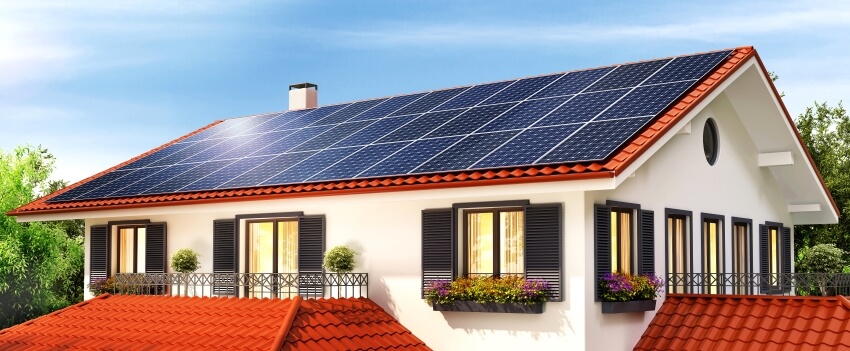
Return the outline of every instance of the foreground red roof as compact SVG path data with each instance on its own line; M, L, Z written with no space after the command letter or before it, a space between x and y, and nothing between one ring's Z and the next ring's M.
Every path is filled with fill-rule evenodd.
M0 350L272 350L303 351L310 350L431 350L373 301L365 298L304 300L299 297L292 299L259 299L176 297L116 295L106 294L4 330L0 330Z
M850 350L850 301L843 297L798 297L719 295L669 295L633 350L639 351L662 350L721 350L726 351L749 350L755 351L780 350Z
M309 196L356 194L362 193L504 184L598 178L610 178L621 173L674 126L749 59L758 56L754 48L748 46L734 49L730 56L712 72L652 121L631 139L626 142L606 160L595 162L568 163L557 165L502 168L487 170L463 171L422 175L400 176L342 181L330 181L277 186L266 186L249 188L136 196L130 197L50 203L46 201L54 197L164 148L194 135L220 122L214 123L65 188L11 211L7 215L20 216L32 214L130 208L285 198ZM830 196L837 213L838 207ZM786 111L786 117L793 124ZM822 187L826 188L821 178Z

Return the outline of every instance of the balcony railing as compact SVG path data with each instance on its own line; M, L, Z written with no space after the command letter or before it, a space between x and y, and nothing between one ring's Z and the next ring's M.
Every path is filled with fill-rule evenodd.
M842 273L786 273L772 274L750 273L725 273L721 274L703 273L674 273L669 275L666 284L667 293L723 294L751 295L819 296L850 295L850 274Z
M368 297L368 273L326 273L306 274L284 273L121 273L114 275L114 282L111 291L116 294L191 296L201 296L210 297L215 296L273 298L291 298L297 296L304 298L331 298Z

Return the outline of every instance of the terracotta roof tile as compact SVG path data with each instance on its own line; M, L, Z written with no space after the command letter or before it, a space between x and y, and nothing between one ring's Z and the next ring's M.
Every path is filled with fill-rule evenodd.
M462 171L429 175L398 176L365 180L333 181L304 184L170 194L137 196L121 198L48 203L49 199L150 154L162 148L195 135L220 122L219 121L84 180L11 211L9 215L21 216L30 214L128 208L252 200L260 200L287 197L313 196L424 189L460 187L472 185L486 185L596 178L608 178L618 175L664 135L692 109L751 57L758 57L754 47L739 47L720 65L679 100L648 124L643 131L625 143L606 160L595 162L586 162L547 166L514 167L487 171Z
M634 349L638 351L661 350L724 350L729 351L748 350L845 350L850 348L850 302L843 297L789 297L722 295L673 295L667 297Z
M211 298L111 295L107 294L0 331L0 349L7 350L155 350L384 350L388 349L431 350L423 342L414 336L378 305L366 298L303 300L298 297L294 299L257 299Z

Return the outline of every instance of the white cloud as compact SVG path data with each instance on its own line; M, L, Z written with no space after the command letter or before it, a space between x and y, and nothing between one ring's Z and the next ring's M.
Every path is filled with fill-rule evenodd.
M794 4L783 7L778 5L755 12L744 10L728 16L714 14L699 18L675 17L679 22L667 23L591 25L587 24L542 24L505 21L497 25L487 24L452 23L442 24L425 23L415 24L394 22L382 25L379 29L349 30L331 32L343 39L341 43L362 45L389 46L396 47L400 45L412 46L442 44L469 45L526 45L530 44L539 45L598 42L605 45L630 40L684 40L715 41L759 34L792 32L804 29L833 28L850 28L850 3L823 4L807 2Z

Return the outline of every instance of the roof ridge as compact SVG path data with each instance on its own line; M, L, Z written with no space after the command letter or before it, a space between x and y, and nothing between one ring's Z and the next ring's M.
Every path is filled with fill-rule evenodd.
M270 348L270 351L276 351L281 350L284 342L289 333L290 329L300 307L303 300L301 296L295 296L292 300L291 305L285 318L279 329L277 334Z

